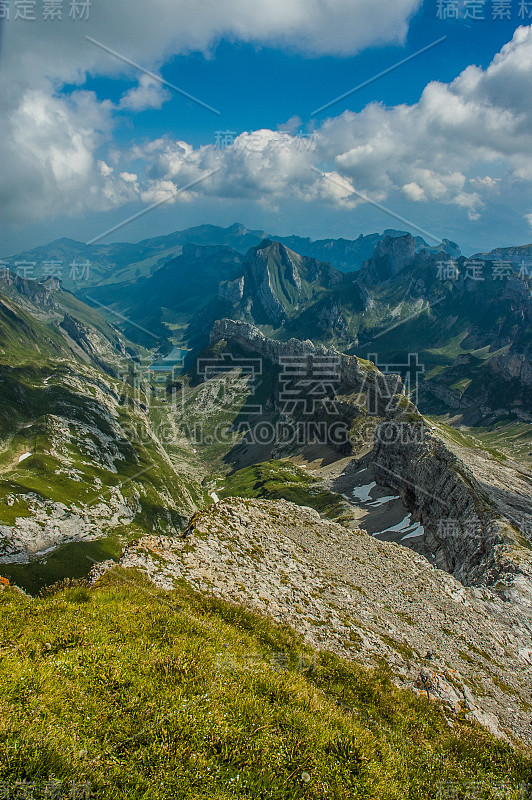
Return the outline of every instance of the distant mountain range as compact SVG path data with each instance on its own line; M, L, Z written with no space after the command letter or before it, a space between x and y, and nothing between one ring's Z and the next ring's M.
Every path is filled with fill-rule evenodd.
M421 369L416 381L416 396L424 410L462 415L469 425L505 417L532 420L532 316L531 281L532 245L495 250L465 260L456 244L446 240L435 249L419 238L396 231L360 237L356 240L334 239L315 241L294 236L275 238L237 224L225 229L207 225L134 244L86 245L65 239L7 260L13 268L17 262L90 261L90 276L76 283L77 297L99 309L132 340L165 354L175 345L197 352L207 343L215 320L229 318L257 325L268 335L281 340L293 337L320 342L366 358L375 358L384 369L403 372L411 354L415 354Z
M236 223L226 229L211 225L198 226L164 236L144 240L138 243L87 244L66 238L0 260L9 266L25 272L24 277L38 280L50 273L61 279L65 288L73 290L94 285L121 283L150 275L173 259L182 254L186 245L219 246L234 250L243 255L266 239L276 240L302 255L328 262L343 272L357 271L372 254L377 243L387 236L399 237L405 235L402 231L388 230L381 234L360 235L356 240L341 239L314 240L297 236L277 237L260 230L249 230L243 225ZM458 246L445 240L437 250L443 250L454 256L460 254ZM415 239L419 248L429 246L420 236Z
M499 418L517 414L520 419L532 419L530 392L532 384L532 299L528 277L500 259L457 259L429 248L420 248L418 240L409 234L379 238L372 255L356 273L343 273L330 264L295 252L282 243L267 238L244 255L225 246L184 246L182 253L149 276L115 285L94 287L79 294L89 303L113 308L114 313L131 321L121 326L128 336L150 348L159 343L166 350L176 343L196 352L205 345L215 320L228 317L258 325L265 333L281 340L293 337L331 345L368 359L374 357L383 368L403 372L411 354L416 354L421 374L416 379L416 396L424 410L463 415L469 424L477 424L494 414Z

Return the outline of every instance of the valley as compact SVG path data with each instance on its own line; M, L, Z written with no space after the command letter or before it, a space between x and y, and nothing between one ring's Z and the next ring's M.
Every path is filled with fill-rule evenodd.
M371 255L354 271L341 270L266 238L242 254L209 230L210 244L179 240L180 254L149 244L134 257L161 252L160 261L126 282L113 283L107 275L73 295L55 279L39 283L8 273L0 284L0 426L0 573L8 584L1 597L8 604L64 592L98 603L102 587L126 585L131 593L145 590L165 606L176 592L224 605L294 632L303 647L370 671L385 668L391 686L439 709L450 730L487 731L500 746L532 748L530 666L532 662L532 552L530 342L532 302L529 282L513 272L501 283L485 260L486 278L478 288L467 275L468 263L449 242L434 250L407 234L379 236ZM458 272L455 281L440 281L437 264L452 251ZM131 268L124 253L120 278L131 275Z

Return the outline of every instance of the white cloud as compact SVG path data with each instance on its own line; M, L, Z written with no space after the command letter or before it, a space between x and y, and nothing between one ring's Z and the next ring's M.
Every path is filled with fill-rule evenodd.
M64 12L64 21L44 22L38 13L36 21L29 24L11 19L6 25L3 59L6 66L17 63L21 68L20 81L30 74L71 82L82 77L84 70L109 75L131 70L117 59L85 40L87 34L126 57L151 68L175 54L196 51L208 52L223 37L259 44L275 45L311 54L352 55L369 46L404 42L410 18L419 10L423 0L396 0L385 9L371 0L256 0L205 0L199 5L188 0L150 0L149 6L136 0L115 0L111 3L93 1L88 21L75 23ZM25 60L29 62L27 71L23 69Z
M287 132L291 134L295 134L299 131L304 127L302 119L298 115L294 115L287 122L279 125L278 128L279 131Z
M161 83L150 76L146 75L142 75L139 81L139 85L125 93L121 99L119 105L120 110L128 110L136 112L152 109L160 109L164 103L170 99L171 93Z
M500 182L501 178L493 178L489 176L483 177L469 178L469 183L472 185L477 185L485 188L494 189L497 187Z
M44 22L39 4L34 23L14 19L15 9L11 7L11 19L4 25L0 82L0 127L3 131L0 152L3 168L0 178L0 195L6 220L29 220L60 213L81 213L85 208L106 207L111 203L125 202L130 196L110 174L103 173L97 162L109 159L99 149L112 134L111 122L117 110L134 112L159 108L170 96L168 90L152 78L139 72L86 39L87 35L153 72L174 55L198 50L208 53L223 36L260 45L274 45L311 54L353 54L370 45L404 42L410 17L419 9L422 0L397 0L385 13L371 0L246 0L203 0L200 7L189 0L150 0L149 6L136 0L93 1L88 22L70 20L65 3L62 21ZM78 91L76 98L67 99L59 92L64 84L84 85L87 75L134 78L139 83L124 94L117 107L98 102L92 94ZM202 98L215 106L215 88L212 97Z
M451 84L429 83L417 104L386 108L378 104L371 104L358 114L347 113L325 122L319 134L328 142L327 154L342 174L351 178L355 186L377 194L387 195L394 189L401 189L410 200L449 203L470 209L470 218L475 219L483 206L485 192L504 183L506 188L515 181L532 181L532 27L517 29L512 41L505 46L485 71L470 66ZM506 179L476 178L478 164L496 162L502 166L506 174Z
M275 205L287 200L352 208L360 203L358 191L383 204L395 193L411 202L453 205L466 211L470 220L478 219L495 187L499 194L532 180L532 28L519 28L486 70L471 65L451 84L429 83L417 104L388 107L373 103L358 113L349 112L324 121L311 138L298 137L303 122L295 116L276 131L259 130L241 134L226 151L163 137L120 152L112 137L117 112L160 108L168 90L151 77L141 76L136 86L123 95L118 105L99 101L92 92L78 91L67 97L57 92L63 81L83 81L87 68L98 74L119 75L130 69L121 62L83 39L87 28L69 23L47 27L46 48L35 36L42 26L12 24L7 30L0 117L3 133L0 199L9 220L28 220L116 207L134 200L151 203L173 196L180 203L199 197L233 199ZM185 0L154 0L148 13L143 5L120 1L96 8L89 34L153 69L165 55L208 46L224 33L247 41L274 42L315 53L352 52L370 42L397 40L403 36L409 15L420 5L418 0L399 0L386 15L370 0L257 0L252 6L239 0L206 0L201 16ZM503 178L479 177L494 165ZM49 62L55 36L58 56ZM179 189L201 179L199 184L184 192ZM311 170L319 165L325 176Z
M104 161L101 160L97 162L98 169L100 170L100 174L105 177L106 177L110 176L113 172L115 170Z
M416 182L412 182L408 184L405 184L402 189L406 196L411 200L420 202L418 201L426 200L426 196L424 190Z
M532 108L524 104L514 84L522 85L525 76L532 87L532 28L520 28L485 71L470 66L451 84L429 83L417 104L388 107L374 103L357 113L348 112L328 120L307 140L295 133L301 121L297 118L290 120L279 131L261 130L241 134L227 150L218 151L212 145L194 149L187 143L161 139L133 151L130 156L140 157L148 166L146 175L151 194L170 181L177 187L201 177L217 167L218 175L195 187L194 195L278 201L287 198L353 207L360 202L357 191L383 204L395 191L412 202L452 205L464 210L471 221L480 219L493 188L509 190L517 181L532 180ZM479 167L493 163L505 173L505 178L479 177ZM321 166L334 181L312 172L312 165ZM501 88L502 75L508 88L505 93ZM510 97L517 98L517 107L511 107Z
M52 97L40 89L25 92L19 105L7 118L3 117L2 172L0 183L0 203L7 221L29 221L60 213L81 213L88 207L97 207L96 195L110 175L105 164L95 159L95 152L110 130L111 104L98 102L94 95L88 92L76 92L69 99Z

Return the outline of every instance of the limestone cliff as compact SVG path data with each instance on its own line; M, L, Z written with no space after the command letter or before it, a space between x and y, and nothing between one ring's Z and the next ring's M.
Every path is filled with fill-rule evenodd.
M532 609L532 555L529 537L532 530L532 507L526 487L503 494L493 482L493 475L500 474L503 467L481 452L476 462L465 452L459 451L448 438L428 423L402 393L402 385L395 375L384 375L371 364L313 343L294 339L284 343L270 339L250 324L221 319L215 324L211 337L212 343L222 339L254 352L276 365L286 355L310 358L320 355L338 358L342 385L337 408L351 426L361 422L375 432L373 447L366 459L378 483L399 491L406 507L423 526L422 552L434 558L437 566L453 575L465 585L490 586L508 600ZM518 479L514 474L509 480L515 483Z

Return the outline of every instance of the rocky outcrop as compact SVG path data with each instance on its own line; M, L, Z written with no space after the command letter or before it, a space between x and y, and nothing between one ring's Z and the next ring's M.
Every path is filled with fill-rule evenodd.
M342 310L341 305L338 301L331 300L323 306L318 315L318 325L321 331L325 333L333 333L342 337L347 337L349 334L348 325Z
M223 340L233 342L266 358L274 364L279 364L283 358L292 358L296 357L312 359L318 357L326 357L338 364L340 378L343 389L354 394L362 391L368 398L368 407L374 410L375 415L386 417L395 417L396 407L403 390L401 379L394 375L383 375L376 367L353 356L338 353L335 349L313 344L310 340L303 341L291 338L287 343L267 338L256 326L243 322L225 319L216 322L211 333L211 344Z
M271 275L268 262L268 248L272 243L264 242L262 249L258 249L246 260L246 291L262 309L268 321L275 325L281 324L286 318L285 308L277 298L273 289Z
M465 585L491 586L504 598L532 609L532 552L515 525L515 521L453 450L425 421L402 393L402 385L395 376L383 374L371 364L310 342L293 339L285 343L267 338L256 328L246 323L222 320L215 324L211 337L212 343L224 339L252 351L277 365L283 357L311 358L325 356L338 359L342 388L342 402L336 404L351 425L360 409L367 409L366 421L376 427L370 465L378 482L397 491L414 519L419 520L424 529L423 552L434 558L437 566L451 574ZM366 399L360 405L360 394ZM532 506L530 520L532 529Z
M361 303L364 311L368 311L373 309L375 305L374 301L366 287L359 281L355 280L353 283L360 297Z
M14 289L20 297L43 308L54 309L58 307L55 298L55 293L61 289L61 281L55 278L50 278L44 282L26 279L11 270L0 270L0 292L10 288Z
M381 429L376 437L372 464L374 472L380 482L399 491L407 508L418 518L424 529L424 545L426 552L434 555L436 566L452 574L465 585L497 586L502 595L511 600L517 572L530 582L530 588L520 596L522 601L532 604L532 562L524 572L510 556L511 546L517 543L512 539L509 527L499 516L497 508L473 474L441 440L425 429L423 441L401 442L400 446L387 444L386 436Z
M329 264L299 255L277 241L264 240L258 248L253 248L248 252L244 265L244 287L243 296L251 304L254 320L278 326L294 313L303 309L327 290L338 286L344 279L341 273Z
M532 362L523 354L502 354L491 359L489 363L489 368L496 378L505 382L518 381L522 386L527 388L532 386Z
M88 327L68 314L66 314L60 326L81 349L90 356L94 356L96 352L96 348L91 341L91 332Z
M244 295L244 286L245 280L243 275L240 278L234 281L225 281L220 283L219 290L219 298L227 301L232 304L240 302Z

